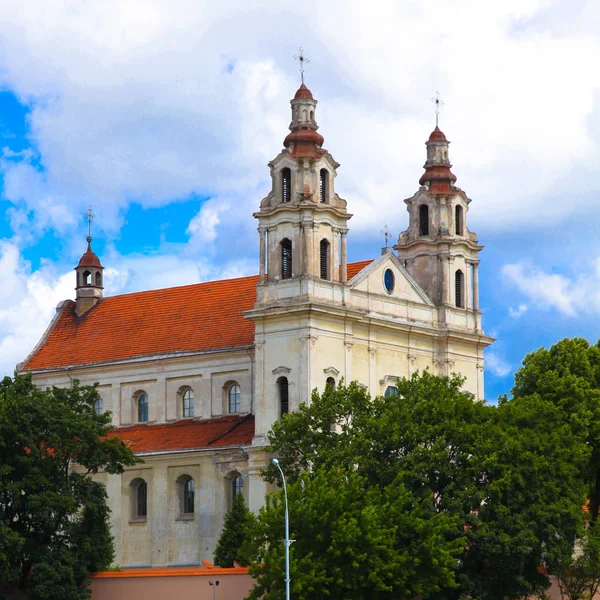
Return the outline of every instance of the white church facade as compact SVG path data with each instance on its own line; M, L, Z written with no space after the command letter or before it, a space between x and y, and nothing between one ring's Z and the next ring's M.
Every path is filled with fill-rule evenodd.
M96 410L111 411L117 434L146 461L118 475L99 474L108 491L117 563L123 566L193 565L212 558L224 518L236 493L243 492L250 509L258 511L268 490L259 473L267 463L268 432L275 421L310 399L311 390L354 379L373 396L393 392L396 379L427 369L436 374L460 373L466 378L464 386L477 398L483 398L483 350L494 341L483 333L478 296L479 243L466 224L470 200L455 184L448 155L448 142L437 126L427 142L427 157L418 192L406 201L410 223L392 250L386 248L376 259L347 263L348 224L351 218L347 204L334 190L338 164L324 147L315 118L317 102L303 83L291 102L292 119L283 149L270 164L272 189L258 206L259 268L255 276L115 296L103 297L103 267L89 244L76 269L76 300L62 302L41 341L17 369L32 372L37 386L69 386L74 378L87 385L98 382L101 399Z

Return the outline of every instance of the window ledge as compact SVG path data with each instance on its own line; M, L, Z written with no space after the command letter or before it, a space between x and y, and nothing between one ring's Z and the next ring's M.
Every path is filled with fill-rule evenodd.
M179 521L192 521L196 518L194 513L183 513L185 514L181 514L174 520Z
M137 517L129 520L130 525L131 524L142 523L146 523L147 521L147 517Z

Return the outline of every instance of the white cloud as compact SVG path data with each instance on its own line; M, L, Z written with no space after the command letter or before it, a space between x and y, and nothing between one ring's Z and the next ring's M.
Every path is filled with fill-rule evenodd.
M515 319L517 319L523 315L528 309L527 305L522 303L517 306L513 306L509 307L509 316Z
M504 265L502 272L507 281L512 284L533 304L543 309L553 309L565 316L570 317L600 313L600 258L597 258L588 270L577 273L572 277L557 273L547 273L542 269L527 262Z
M485 354L485 369L500 377L505 377L512 373L512 366L504 359L494 350L488 350Z

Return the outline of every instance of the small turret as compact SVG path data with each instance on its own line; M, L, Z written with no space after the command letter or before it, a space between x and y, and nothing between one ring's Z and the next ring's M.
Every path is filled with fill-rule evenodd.
M76 268L76 312L80 316L94 307L103 296L103 268L97 255L92 251L91 246L92 239L90 235L86 239L88 244L86 252L82 255Z

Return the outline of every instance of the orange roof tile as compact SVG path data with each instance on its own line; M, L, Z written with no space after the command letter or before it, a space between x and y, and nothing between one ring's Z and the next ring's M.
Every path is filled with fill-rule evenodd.
M80 317L75 312L75 301L66 301L46 337L21 366L19 370L43 370L105 363L143 357L178 353L207 351L250 346L254 345L254 324L243 317L243 313L255 305L257 276L244 277L107 297ZM348 264L348 279L350 279L372 261L363 261Z
M118 437L137 454L151 452L165 452L229 446L238 446L251 444L254 433L254 417L250 415L241 416L237 415L228 415L220 418L195 420L182 420L172 423L152 425L141 424L113 429L108 435L112 437Z

